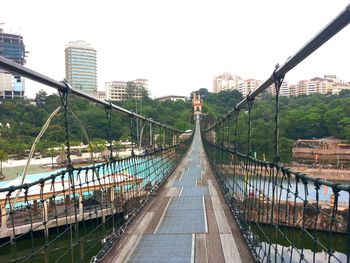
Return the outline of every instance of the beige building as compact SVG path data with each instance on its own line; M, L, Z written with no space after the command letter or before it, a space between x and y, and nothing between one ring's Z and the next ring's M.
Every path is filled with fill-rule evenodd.
M105 83L106 87L106 100L113 101L124 101L130 99L137 99L137 100L141 99L144 94L144 93L148 91L148 80L146 79L137 79L129 82L123 81L119 81L107 82Z
M335 83L333 86L332 93L335 94L339 94L340 91L345 90L350 90L350 84L348 83L349 84L343 83Z
M317 93L322 94L339 94L340 91L345 90L350 90L350 82L339 79L336 75L324 75L324 78L316 77L309 80L301 80L295 85L289 85L288 81L283 81L280 91L280 96L286 96L286 97L302 95L308 95ZM231 90L239 90L243 96L247 96L251 92L255 91L263 82L259 80L253 79L244 80L237 76L233 75L229 73L225 73L219 76L213 78L213 92L218 93L222 91ZM272 95L276 95L274 84L273 84L265 90Z
M213 79L213 91L214 93L218 93L222 91L233 90L238 90L239 88L239 82L241 79L241 77L234 75L227 72L223 74L215 77Z
M186 101L187 96L186 98L186 96L170 95L166 95L168 96L164 96L156 98L155 100L161 101L165 101L169 100L174 101L183 100L181 101Z
M297 95L298 97L298 86L296 85L290 85L289 88L289 92L290 96L296 97Z
M350 87L349 82L338 79L337 79L335 75L333 79L328 77L332 75L325 75L325 78L316 77L311 79L312 80L304 80L300 81L297 85L297 94L293 95L295 96L305 94L303 95L308 95L316 93L323 94L338 94L341 90L346 89L350 89Z

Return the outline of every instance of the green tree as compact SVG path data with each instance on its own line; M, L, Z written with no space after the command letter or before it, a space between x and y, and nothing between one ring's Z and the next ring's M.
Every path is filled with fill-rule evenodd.
M47 148L45 152L47 156L51 157L51 165L53 168L54 157L58 155L59 151L58 151L53 148Z
M0 151L0 175L1 177L5 176L3 174L3 162L5 162L9 159L8 155L5 151L1 150Z
M44 107L46 102L47 94L42 88L36 95L34 99L36 106L40 107Z
M141 86L141 94L142 100L148 100L149 98L149 93L147 89L145 87Z
M128 81L127 84L126 90L127 96L127 100L131 100L134 96L135 90L135 86L133 82L132 81Z

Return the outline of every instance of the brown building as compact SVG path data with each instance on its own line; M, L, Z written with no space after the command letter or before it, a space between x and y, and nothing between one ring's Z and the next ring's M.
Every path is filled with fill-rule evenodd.
M299 163L314 164L327 164L346 167L350 166L350 144L342 143L342 141L333 137L327 137L329 138L315 139L299 139L296 141L292 150L292 155L294 160Z

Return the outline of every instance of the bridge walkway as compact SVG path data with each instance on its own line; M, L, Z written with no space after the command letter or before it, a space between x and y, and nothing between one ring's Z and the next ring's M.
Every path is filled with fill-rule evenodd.
M207 161L200 136L199 125L197 125L193 143L187 155L160 190L159 194L137 217L119 242L115 244L108 255L104 258L104 262L202 262L211 262L215 263L226 262L253 262L253 259L237 225L223 197Z

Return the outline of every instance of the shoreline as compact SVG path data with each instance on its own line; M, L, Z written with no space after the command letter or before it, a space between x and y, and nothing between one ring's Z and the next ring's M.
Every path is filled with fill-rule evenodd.
M48 172L53 171L60 169L56 160L58 156L52 158L48 157L37 159L31 159L30 164L27 171L26 175L32 174ZM10 159L2 164L4 177L3 179L0 179L0 182L7 181L15 179L22 174L27 163L27 159L13 160L15 159ZM80 156L75 155L71 155L72 161L85 160L92 158L90 154L85 152ZM114 155L124 158L130 155L132 153L129 151L123 151L125 152L114 153ZM94 161L97 162L102 161L97 158L101 158L101 153L94 153ZM86 163L82 164L86 166ZM53 163L53 167L51 166Z

